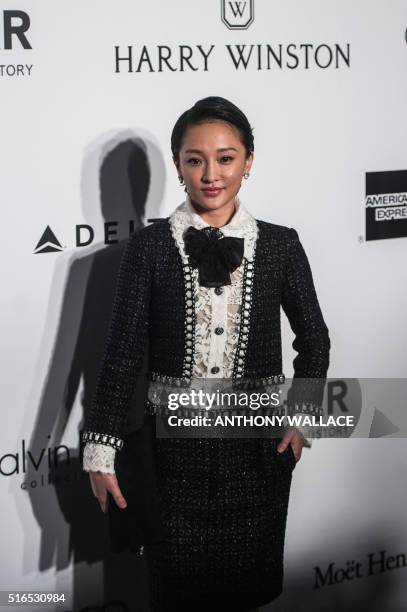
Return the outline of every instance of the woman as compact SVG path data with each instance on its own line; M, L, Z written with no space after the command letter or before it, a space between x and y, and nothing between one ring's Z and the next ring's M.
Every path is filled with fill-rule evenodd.
M284 538L292 471L306 441L298 430L288 429L281 438L222 437L168 438L155 436L152 420L159 407L154 401L163 387L191 387L209 380L271 384L284 381L281 352L280 307L285 311L295 335L294 379L325 380L329 362L330 339L315 292L310 266L295 229L255 219L237 196L243 178L248 179L253 161L253 133L246 116L232 103L220 97L207 97L182 114L174 126L171 139L173 159L181 185L185 185L186 199L169 216L145 227L129 239L121 262L111 324L94 400L82 437L84 444L84 469L90 472L91 485L103 511L110 513L114 546L137 548L146 553L151 579L152 610L213 610L248 611L274 600L282 591ZM126 418L148 340L148 385L145 425L139 432L125 433ZM317 382L301 388L301 403L314 407L321 403L321 387ZM295 390L289 402L299 404Z

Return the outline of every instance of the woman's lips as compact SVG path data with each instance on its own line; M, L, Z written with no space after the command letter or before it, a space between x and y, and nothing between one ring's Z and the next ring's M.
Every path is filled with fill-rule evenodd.
M208 196L211 197L217 196L222 190L224 188L218 188L214 189L202 189L203 193Z

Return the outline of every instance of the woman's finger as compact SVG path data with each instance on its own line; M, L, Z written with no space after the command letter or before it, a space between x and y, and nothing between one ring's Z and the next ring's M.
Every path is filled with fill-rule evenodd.
M296 462L298 462L300 460L302 452L302 444L300 440L298 441L293 439L292 443L291 444L293 452Z
M115 475L108 483L108 491L112 496L116 504L119 508L123 509L127 507L127 503L122 493Z
M90 472L89 473L89 478L93 495L96 497L98 496L97 487L94 476L94 473Z
M281 441L278 445L277 447L277 451L281 453L285 451L291 442L291 435L286 435L288 436L284 436Z
M295 432L294 432L293 428L289 427L288 427L285 432L280 442L277 447L277 451L281 453L285 451L290 443L293 436Z
M108 493L106 489L105 491L99 498L98 497L101 508L104 513L107 513L108 509L108 504L109 502Z
M294 434L292 438L291 443L292 449L297 463L300 459L302 454L302 450L304 445L305 440L301 433L297 433L299 434Z
M103 512L106 513L108 509L108 483L110 474L106 474L99 472L89 472L91 484L92 489L93 493L98 500L100 506Z

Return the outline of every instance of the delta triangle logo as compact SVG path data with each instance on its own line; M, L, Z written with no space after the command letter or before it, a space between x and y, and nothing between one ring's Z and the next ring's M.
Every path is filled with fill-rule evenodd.
M33 252L35 254L54 252L59 252L64 250L60 243L48 224L36 246Z

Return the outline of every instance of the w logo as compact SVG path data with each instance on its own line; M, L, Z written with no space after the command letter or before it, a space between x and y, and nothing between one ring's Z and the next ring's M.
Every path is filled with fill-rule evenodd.
M221 17L224 24L230 29L246 29L250 26L254 19L254 0L221 0Z

